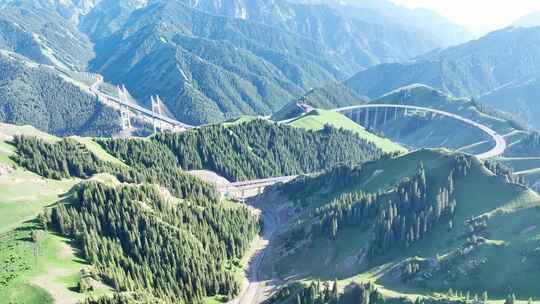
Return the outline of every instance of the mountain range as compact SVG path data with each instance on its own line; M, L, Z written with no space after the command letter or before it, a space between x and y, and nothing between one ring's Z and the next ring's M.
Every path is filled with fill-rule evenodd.
M437 27L465 40L469 38L460 28L433 14L423 14L388 5L360 6L356 3L339 5L329 2L316 4L284 1L234 0L224 2L211 0L196 1L122 0L59 1L1 0L0 5L0 48L18 53L37 63L60 67L67 70L96 72L102 74L111 84L124 84L143 105L148 105L149 95L160 94L169 114L186 123L197 124L220 121L242 114L267 115L308 90L330 82L341 81L361 70L381 63L405 61L439 47L455 44L457 40L431 34L433 21L437 19ZM402 24L413 18L419 22L406 27Z
M535 98L539 94L538 79L540 75L540 58L537 54L540 49L540 27L510 27L489 34L479 39L455 46L426 53L406 62L380 64L361 71L341 83L347 89L344 94L341 89L334 90L329 86L324 87L325 95L331 96L327 100L339 100L343 94L344 100L373 100L389 92L414 84L423 84L456 97L473 98L492 108L510 113L517 119L535 128L540 127L539 123L533 118L538 111ZM308 98L309 94L302 99L318 99Z

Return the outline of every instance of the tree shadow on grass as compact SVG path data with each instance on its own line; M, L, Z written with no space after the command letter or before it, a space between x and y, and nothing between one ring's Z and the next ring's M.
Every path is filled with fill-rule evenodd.
M91 265L85 258L82 252L81 248L81 244L75 240L67 238L59 234L55 234L61 237L63 237L63 243L69 246L73 249L74 261L83 265L89 266Z

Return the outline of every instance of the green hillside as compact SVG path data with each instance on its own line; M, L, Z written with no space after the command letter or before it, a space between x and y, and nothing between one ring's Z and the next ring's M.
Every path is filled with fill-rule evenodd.
M58 135L71 135L75 134L91 136L105 136L114 134L120 130L119 121L119 113L115 110L106 106L98 101L96 97L88 92L88 86L83 84L78 80L56 68L37 64L16 54L0 51L0 68L2 72L0 76L0 122L22 125L31 125L45 132Z
M368 117L366 110L358 111L353 118L351 111L342 113L364 127L367 121L367 130L380 135L411 149L444 147L472 154L477 154L489 150L494 144L488 136L479 130L466 125L454 119L429 114L419 111L407 111L406 116L402 109L399 113L392 109L378 111L375 120L375 113L372 109ZM524 127L510 118L508 114L491 109L473 100L465 98L458 98L428 86L419 84L414 84L399 88L369 102L375 104L383 103L394 104L403 104L437 109L456 114L482 124L486 125L505 137L509 145L520 141L528 135ZM278 112L274 117L286 117L290 119L302 113L295 103L290 103ZM308 94L300 100L316 108L319 103L317 98L310 99ZM342 91L325 91L330 96L328 100L339 99ZM323 109L332 109L341 105L339 104L323 104ZM459 136L455 136L457 130L463 130ZM373 125L376 120L378 125Z
M319 131L323 129L326 124L331 125L336 128L341 128L355 132L363 139L374 144L384 152L406 152L407 150L399 145L385 138L380 137L367 131L362 127L347 117L339 113L330 111L317 109L304 116L301 116L287 123L292 126L309 130Z
M52 232L44 232L38 222L34 220L44 209L53 205L67 195L72 187L78 183L77 179L52 180L43 178L22 168L11 159L17 150L10 143L12 136L19 135L36 136L48 142L57 142L58 138L41 132L31 127L21 127L3 124L0 127L0 267L0 297L8 303L16 303L45 304L66 301L74 302L82 299L89 295L100 295L108 292L108 288L97 281L95 283L96 290L86 295L73 291L81 277L81 270L89 268L87 261L78 257L77 251L68 239L62 237Z
M130 291L140 290L139 286L147 286L144 297L157 298L153 302L174 303L179 296L185 302L199 302L208 297L225 299L239 292L240 260L258 229L258 220L245 208L229 202L222 204L214 188L196 178L182 172L173 156L154 159L154 164L147 161L151 155L140 149L132 149L133 156L129 167L105 151L92 139L76 137L60 139L43 133L31 127L20 127L3 124L0 129L0 269L0 296L12 303L46 304L51 303L75 303L89 297L95 298L115 292L129 291L122 298L134 296ZM126 263L137 269L138 275L134 277L124 271ZM166 262L154 257L168 256L169 266L160 268ZM125 234L137 239L127 246ZM127 221L122 224L115 225L119 216ZM159 246L147 247L162 241L166 243ZM198 268L190 267L196 259ZM178 276L175 280L163 279ZM101 248L98 255L94 248ZM196 275L197 281L189 280ZM103 200L103 194L110 199Z
M540 47L538 28L516 28L511 27L492 32L478 39L444 49L436 50L417 58L414 62L393 64L383 64L360 72L345 82L347 86L359 94L375 98L400 87L420 83L428 85L459 97L480 96L513 83L517 84L526 83L538 76L540 69L538 61L529 62L526 58L531 58ZM506 56L510 51L513 56ZM520 95L513 95L512 98L516 98ZM500 109L508 108L507 104ZM494 99L493 106L498 103ZM508 92L503 89L501 93ZM471 57L477 58L476 62ZM522 69L516 67L528 67ZM495 97L500 93L496 92Z
M369 99L363 98L357 95L357 94L342 83L337 82L326 85L325 86L312 89L301 97L290 102L284 106L278 111L272 115L272 119L278 121L294 118L302 113L301 109L297 105L298 102L308 104L315 108L322 109L330 109L364 103Z
M421 150L400 157L370 162L357 167L341 167L322 175L303 179L284 186L281 191L289 198L290 204L275 206L295 215L288 221L292 224L281 233L274 254L273 269L283 277L293 275L297 279L314 279L331 280L337 276L342 287L351 282L374 282L384 294L429 295L435 292L460 291L481 294L486 290L492 298L503 298L511 292L523 299L540 296L534 282L539 279L537 248L540 231L536 224L540 218L540 196L520 184L520 180L514 177L505 169L493 163L482 163L474 158L441 150ZM410 225L417 219L421 226ZM402 230L402 224L412 230Z
M186 170L210 170L232 181L238 181L272 177L294 175L321 171L342 163L359 163L380 157L384 152L373 143L359 136L351 130L329 127L319 130L305 130L261 119L249 120L245 122L204 126L181 133L159 133L148 140L132 139L106 139L98 141L105 150L128 164L141 157L132 153L134 147L144 148L148 162L154 162L155 153L164 154L164 158Z

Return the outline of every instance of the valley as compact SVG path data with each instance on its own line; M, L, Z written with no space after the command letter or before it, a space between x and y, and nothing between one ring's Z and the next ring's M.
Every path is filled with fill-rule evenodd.
M0 0L0 304L540 304L540 109L536 101L540 95L540 28L521 0L495 2L480 12L476 3L424 1L413 5L411 0ZM451 16L456 12L471 14L476 23L495 23L481 35L466 22Z

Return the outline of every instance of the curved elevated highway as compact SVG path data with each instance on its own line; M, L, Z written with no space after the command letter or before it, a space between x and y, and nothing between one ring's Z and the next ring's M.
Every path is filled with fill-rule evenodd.
M261 267L276 230L276 221L268 218L269 216L274 215L274 210L264 210L265 221L268 225L264 232L264 238L263 242L259 241L256 245L259 250L251 256L251 262L247 276L247 283L237 298L227 304L253 304L262 303L265 297L264 293L268 288L269 283L262 278L261 273ZM454 119L476 128L486 134L495 142L495 146L489 151L475 155L478 158L483 160L501 155L507 149L507 144L504 138L499 134L487 126L455 114L435 109L416 106L388 104L368 104L362 105L345 107L331 110L335 112L344 112L365 109L376 108L383 108L406 109L428 112ZM220 190L231 192L237 191L238 196L243 198L259 194L263 191L265 187L278 183L286 183L294 179L297 176L285 176L283 177L277 177L232 183Z
M436 109L409 105L383 104L368 104L364 105L350 106L331 110L337 112L344 112L364 109L379 108L385 108L404 109L422 111L436 114L454 119L471 126L480 130L491 138L495 144L493 148L486 152L474 155L479 159L483 160L499 156L504 153L507 147L507 143L503 136L485 125L473 121L456 114ZM242 198L250 197L262 193L266 187L279 183L286 183L296 178L298 176L282 176L269 178L237 182L226 185L218 186L220 192L232 195L233 197Z
M409 105L387 104L366 104L362 105L351 106L334 109L331 111L338 112L344 112L362 109L379 108L388 108L423 111L436 114L457 120L474 127L486 134L495 142L495 146L490 151L475 155L479 159L483 160L499 156L504 153L507 147L507 143L503 136L498 133L487 126L455 114L437 109Z

